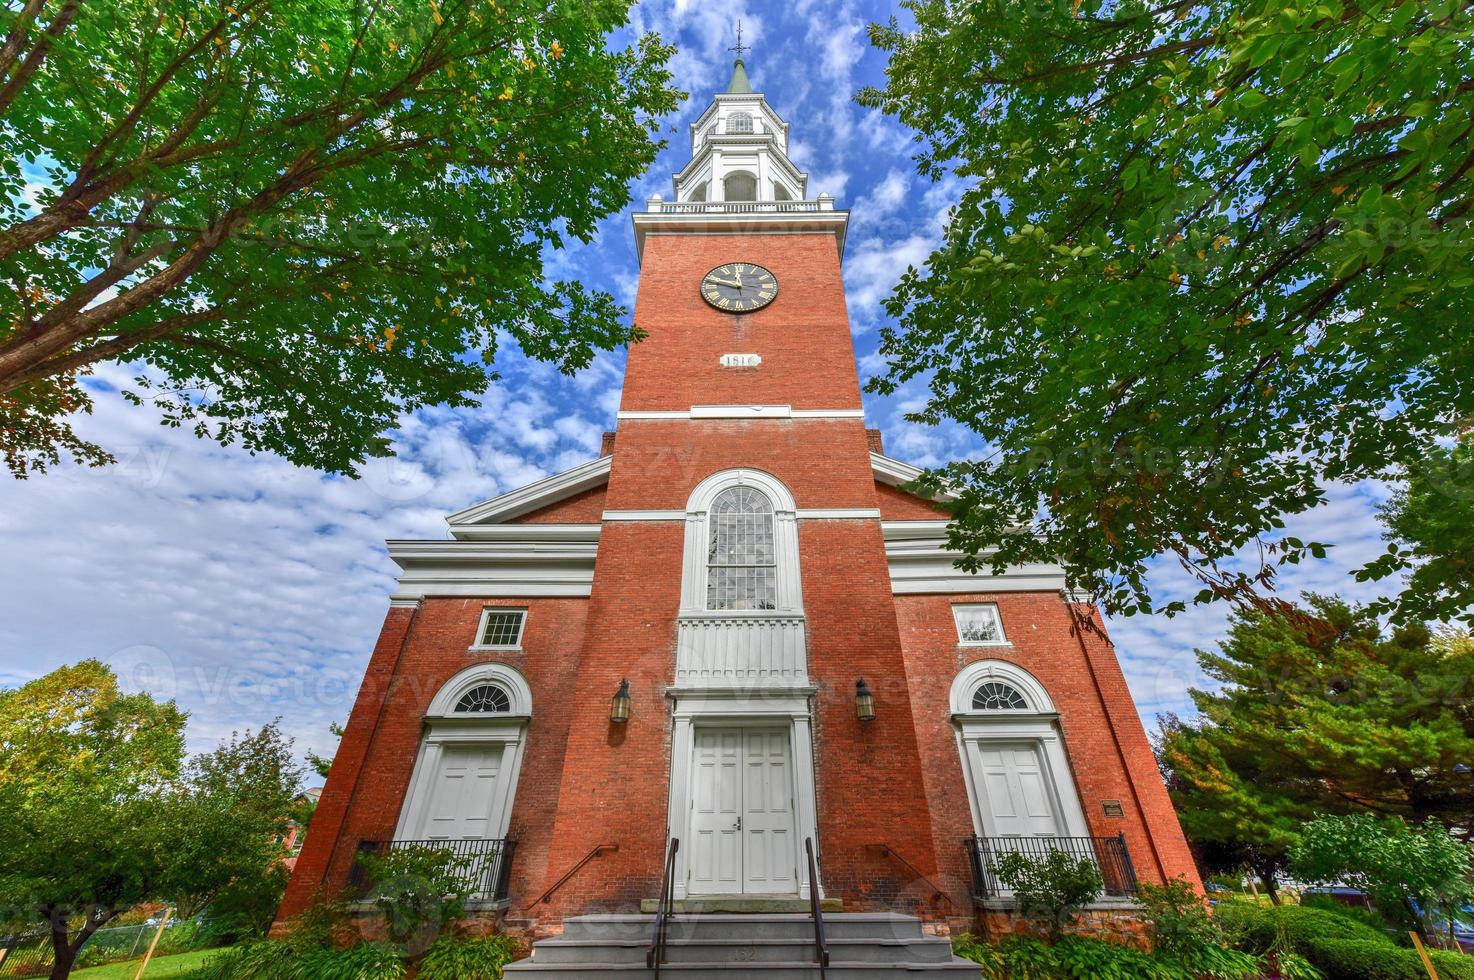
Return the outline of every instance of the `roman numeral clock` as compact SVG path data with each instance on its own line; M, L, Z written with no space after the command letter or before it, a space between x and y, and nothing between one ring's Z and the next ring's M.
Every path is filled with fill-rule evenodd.
M733 313L743 313L755 311L769 305L776 297L778 289L777 279L770 271L760 266L748 263L729 263L718 267L706 274L701 283L701 294L710 305L720 310Z

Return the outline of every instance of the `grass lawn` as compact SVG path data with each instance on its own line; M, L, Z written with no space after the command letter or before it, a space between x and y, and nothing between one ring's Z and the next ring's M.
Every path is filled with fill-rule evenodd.
M166 956L156 956L150 961L143 980L162 980L181 976L199 967L207 957L220 951L211 949ZM138 968L141 959L72 971L71 980L132 980Z

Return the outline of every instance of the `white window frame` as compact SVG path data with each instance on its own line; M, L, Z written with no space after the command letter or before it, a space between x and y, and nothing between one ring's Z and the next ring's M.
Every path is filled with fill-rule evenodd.
M954 603L951 608L960 646L975 647L998 647L1011 646L1002 621L1001 613L996 602L972 602L968 603ZM991 610L998 634L998 640L969 640L964 638L964 634L961 613L982 609Z
M795 500L785 485L770 474L756 469L733 469L714 473L699 483L688 500L682 574L681 614L729 618L770 618L803 613ZM722 491L735 486L753 487L764 493L774 505L774 543L776 567L776 608L771 610L707 610L709 515L711 506Z
M487 606L482 609L473 643L468 649L472 651L518 651L522 649L522 642L525 632L529 610L523 607ZM511 644L486 644L482 642L486 634L489 618L494 614L509 614L520 613L520 621L518 627L516 641Z
M967 665L954 678L949 697L955 736L973 819L974 832L982 836L996 836L986 796L975 775L983 744L990 742L1029 743L1037 747L1046 773L1062 836L1086 836L1090 834L1079 792L1059 729L1057 709L1042 683L1033 675L1015 664L998 660L982 660ZM1026 710L990 711L972 709L972 697L977 688L988 679L1012 685L1029 703Z
M496 838L507 838L532 710L531 689L523 674L506 664L483 663L466 668L447 681L432 700L423 719L424 728L411 780L403 801L395 833L395 839L423 839L434 779L439 769L441 755L447 746L499 743L503 746L503 770L506 775L493 806L497 821L489 828ZM456 713L453 708L466 692L483 683L493 683L508 693L512 709L505 713Z

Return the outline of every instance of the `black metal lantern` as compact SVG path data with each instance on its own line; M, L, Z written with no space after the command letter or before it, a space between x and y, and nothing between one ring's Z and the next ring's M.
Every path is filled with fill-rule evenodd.
M611 700L610 721L617 724L623 724L628 721L631 713L631 699L629 691L629 684L627 679L622 679L620 687Z
M874 698L863 678L858 678L856 684L856 716L862 723L875 720Z

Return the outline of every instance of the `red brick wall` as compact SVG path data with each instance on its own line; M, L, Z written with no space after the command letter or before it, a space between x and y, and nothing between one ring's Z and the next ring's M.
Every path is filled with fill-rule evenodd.
M359 840L392 839L420 745L423 718L433 697L448 679L473 664L494 661L512 665L527 678L534 705L508 834L520 841L513 864L511 888L520 896L539 891L549 859L551 821L557 805L557 781L546 776L562 770L574 686L583 639L588 600L556 598L506 599L439 598L425 600L410 624L411 609L392 609L348 725L278 918L287 918L302 910L320 886L335 889L345 884ZM502 606L528 608L521 651L470 652L483 607Z
M935 503L906 493L891 486L876 482L876 491L883 520L932 520L947 519L948 515L944 508Z
M649 336L630 350L621 408L627 410L680 410L698 404L786 404L806 408L860 408L859 387L834 235L816 234L651 236L646 240L634 320ZM713 267L732 261L754 262L768 268L779 280L779 296L763 310L738 316L712 309L701 297L697 284ZM763 363L757 368L730 369L719 367L718 358L724 353L759 353ZM627 428L620 428L621 452Z
M1059 711L1061 732L1090 832L1104 837L1124 833L1139 878L1150 883L1181 875L1194 882L1198 880L1123 678L1118 688L1110 676L1122 678L1114 654L1102 637L1081 643L1070 608L1056 592L959 595L899 595L895 599L907 665L907 684L915 713L927 791L945 878L961 887L970 880L961 840L973 832L971 812L950 714L950 687L963 666L982 659L999 659L1024 667L1043 684ZM955 602L997 602L1010 647L966 647L959 645L951 608ZM1120 800L1125 813L1119 819L1103 816L1103 800ZM1106 674L1098 688L1095 676Z
M606 489L603 485L581 492L558 502L511 519L508 523L593 524L602 521Z

